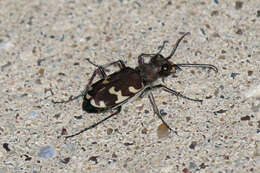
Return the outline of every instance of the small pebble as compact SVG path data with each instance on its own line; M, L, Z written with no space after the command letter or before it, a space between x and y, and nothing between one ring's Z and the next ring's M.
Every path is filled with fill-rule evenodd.
M247 98L252 97L256 97L256 98L260 97L260 85L257 86L250 89L249 90L245 95Z
M257 13L257 17L260 17L260 10L258 10Z
M162 123L162 124L158 126L157 131L157 135L159 139L164 138L169 136L169 130L166 125Z
M7 152L11 151L9 147L9 144L8 143L4 143L3 146L3 147Z
M55 156L56 154L56 153L53 147L51 146L43 146L45 147L41 147L38 152L37 155L42 158L47 159Z
M30 115L30 117L35 118L39 115L35 112L33 110Z
M107 131L107 135L111 135L113 133L113 129L112 128L108 128Z
M68 158L61 159L61 162L65 164L69 163L69 162L71 158L70 157L66 157Z
M241 1L237 1L235 4L235 9L238 10L242 8L243 6L243 2Z
M232 78L235 79L235 77L239 75L239 73L236 73L232 72L231 75Z
M194 150L197 144L197 142L196 141L192 141L189 147L189 148Z

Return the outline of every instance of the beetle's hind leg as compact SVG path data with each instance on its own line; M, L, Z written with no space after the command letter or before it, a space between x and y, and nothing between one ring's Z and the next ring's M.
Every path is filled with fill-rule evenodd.
M98 125L109 119L114 116L121 112L121 106L116 109L116 112L113 113L107 117L100 121L88 127L87 127L80 131L72 135L67 136L65 137L66 139L69 138L76 136L86 131L96 127Z
M99 74L101 78L105 78L107 76L105 72L105 68L102 66L98 65L93 62L88 58L87 57L87 61L91 64L98 68L99 69L96 69L94 73L98 73ZM93 77L92 81L94 79Z
M123 61L121 60L116 61L111 63L106 64L102 66L100 65L98 65L94 63L89 59L87 57L87 60L88 62L98 68L93 72L93 73L90 79L88 84L87 84L85 88L82 92L81 94L64 101L53 101L53 100L51 101L55 104L62 103L67 103L77 99L81 97L82 97L87 94L88 90L97 74L103 79L107 76L105 72L105 68L106 68L112 65L117 64L119 65L120 69L125 68L125 65Z
M77 99L81 97L85 96L89 89L89 88L91 85L95 77L98 73L100 73L99 69L98 69L94 71L90 79L88 84L87 84L85 88L81 93L81 94L76 96L64 101L53 101L53 100L51 101L55 104L62 103L67 103Z

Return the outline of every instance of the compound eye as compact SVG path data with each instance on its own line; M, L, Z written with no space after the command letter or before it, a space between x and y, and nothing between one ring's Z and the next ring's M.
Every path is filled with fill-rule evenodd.
M162 64L161 71L165 72L168 71L169 71L170 68L168 64L164 64L163 66Z

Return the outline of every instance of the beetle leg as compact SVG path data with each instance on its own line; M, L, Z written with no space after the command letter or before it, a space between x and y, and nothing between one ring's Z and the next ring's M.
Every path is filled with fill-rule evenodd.
M145 91L141 93L138 97L138 98L142 99L143 98L147 95L147 91Z
M103 68L106 68L112 65L117 64L119 65L120 69L122 69L126 67L124 62L121 60L116 60L118 61L114 61L114 62L103 65Z
M53 101L53 100L51 101L55 104L60 103L67 103L77 99L84 96L84 94L85 96L87 92L92 83L92 82L94 79L97 73L99 73L99 69L98 69L94 71L90 79L88 84L87 84L85 88L82 92L81 94L67 100L63 101Z
M115 64L118 64L121 70L122 69L126 67L124 62L122 60L118 60L107 64L102 65L98 65L94 63L88 58L87 57L88 62L97 67L102 69L104 72L104 69Z
M116 112L113 113L107 117L96 123L86 128L85 128L82 130L72 135L67 136L65 137L66 139L69 138L76 136L86 131L96 127L98 125L102 123L112 117L118 114L118 112L119 114L121 110L121 106L117 108Z
M164 48L166 44L167 43L169 42L167 40L162 43L164 44L158 47L159 51L155 54L147 54L143 53L138 56L138 61L139 65L144 64L144 60L143 57L147 56L148 57L152 57L161 53L161 52Z
M149 91L149 93L148 97L151 103L155 114L157 114L157 115L161 120L166 127L170 130L172 130L169 126L164 120L162 117L162 116L155 102L154 96L153 96L152 92Z
M142 57L146 56L150 57L160 54L161 52L164 48L166 44L167 43L169 42L167 40L162 43L164 44L158 47L159 51L155 54L147 54L143 53L138 56L138 59L139 65L144 63L144 59Z
M91 64L98 68L94 73L98 73L100 75L100 79L101 77L102 79L106 77L108 75L106 75L104 67L96 64L93 62L88 58L87 57L87 61Z
M81 94L67 100L63 101L53 101L53 100L51 101L55 104L60 103L67 103L77 99L85 95L86 95L86 94L94 79L97 73L98 74L99 74L102 79L103 79L107 76L105 72L105 68L114 64L119 64L120 68L125 68L125 65L123 61L121 60L116 61L108 64L106 64L102 66L100 66L94 63L89 59L87 57L87 61L91 64L98 68L98 69L95 70L92 75L90 79L88 84L87 84L85 88L82 92Z
M204 100L190 98L181 94L182 93L173 90L161 84L153 86L152 85L152 89L161 88L167 92L171 93L177 96L177 97L181 97L185 99L193 101L202 103L203 101Z
M139 65L144 64L144 58L143 57L147 56L148 57L152 57L156 55L157 54L147 54L143 53L139 55L138 58L138 63Z
M69 100L61 101L56 101L52 100L52 102L53 104L66 103L70 102L84 96L83 92L85 91L83 91L81 94L76 96L72 98L67 99Z

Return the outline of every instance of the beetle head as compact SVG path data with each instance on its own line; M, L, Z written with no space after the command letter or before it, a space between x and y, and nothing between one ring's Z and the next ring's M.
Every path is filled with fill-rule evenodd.
M143 63L142 58L138 64L142 64L137 68L139 70L142 77L145 81L146 82L152 82L158 79L158 78L162 78L164 81L164 78L172 74L176 77L174 74L175 74L177 70L182 70L181 67L201 67L213 69L216 73L218 71L216 67L212 65L208 64L174 64L174 63L170 61L170 59L175 53L180 43L186 35L191 34L188 32L178 39L169 56L168 57L164 57L161 53L165 45L168 41L164 41L162 46L159 47L159 52L155 54L142 54L138 57L147 56L151 56L151 61L147 64Z
M177 71L175 70L180 69L180 68L172 62L167 59L170 59L170 57L165 58L164 56L160 54L157 54L151 58L150 63L153 64L156 69L158 69L159 76L163 78L169 76L171 74L177 73L175 72Z
M164 56L160 54L162 50L167 42L168 41L164 41L164 42L159 51L159 52L152 57L150 63L154 65L158 70L159 67L159 76L163 78L175 73L177 69L181 70L181 68L177 65L170 61L169 60L174 54L176 51L178 47L178 46L183 39L186 35L190 34L191 33L187 32L179 39L177 41L169 56L165 58Z
M218 68L213 65L209 64L175 64L169 60L175 53L180 43L186 35L190 34L191 33L187 32L179 39L177 41L169 56L165 58L164 56L160 54L162 50L167 42L168 41L164 41L162 46L160 46L160 49L158 53L157 54L153 54L152 58L151 56L150 64L152 64L152 68L153 74L157 73L157 76L155 75L157 78L152 78L154 82L154 80L160 77L161 78L163 79L171 74L172 74L176 77L174 74L175 74L177 70L183 70L179 67L202 67L211 69L215 71L216 72L218 72Z

